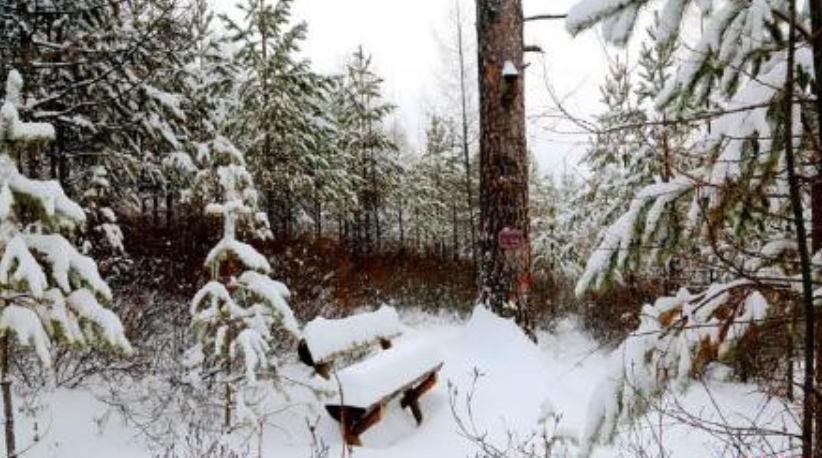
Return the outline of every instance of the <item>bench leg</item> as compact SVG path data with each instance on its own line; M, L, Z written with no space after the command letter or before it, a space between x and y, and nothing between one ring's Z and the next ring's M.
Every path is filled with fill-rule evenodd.
M422 423L423 417L421 409L420 410L418 399L409 399L403 407L408 407L411 411L414 418L418 426Z
M357 421L350 421L343 415L340 422L342 427L345 444L353 446L361 446L361 442L359 436L376 423L379 422L382 417L382 406L378 405Z
M331 368L329 363L319 363L314 366L315 372L320 376L326 380L330 380L330 368Z
M437 380L437 372L432 372L429 376L424 379L418 386L406 391L403 396L400 403L402 408L409 407L418 425L422 423L423 417L418 401L421 396L435 385Z

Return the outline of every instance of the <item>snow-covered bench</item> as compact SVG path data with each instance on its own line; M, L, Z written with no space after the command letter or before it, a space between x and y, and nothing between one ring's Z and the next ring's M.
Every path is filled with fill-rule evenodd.
M392 345L391 340L401 335L402 327L395 310L390 307L383 307L378 311L336 320L319 318L306 325L299 351L300 360L315 368L316 373L328 379L335 360L365 351L378 345L384 350L348 366L337 370L334 377L339 393L325 406L331 417L340 422L346 443L352 445L360 445L359 436L381 419L383 410L390 401L401 396L400 404L403 409L409 407L418 425L422 422L422 414L418 401L423 394L434 386L443 363L436 348L423 341L408 341L398 345Z

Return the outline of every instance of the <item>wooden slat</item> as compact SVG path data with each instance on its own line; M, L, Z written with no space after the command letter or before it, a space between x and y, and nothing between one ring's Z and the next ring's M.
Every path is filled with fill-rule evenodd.
M433 375L435 384L436 380L436 375L443 365L443 363L440 363L434 367L408 383L400 387L390 395L377 402L385 404L399 395L411 389L419 383L423 382ZM426 390L431 388L433 385L432 383Z

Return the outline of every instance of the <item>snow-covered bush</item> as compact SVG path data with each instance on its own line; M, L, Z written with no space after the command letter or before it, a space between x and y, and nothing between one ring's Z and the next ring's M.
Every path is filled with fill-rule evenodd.
M737 281L727 284L715 284L701 293L693 294L683 288L676 296L659 298L653 305L648 304L642 309L640 325L619 347L613 354L606 374L599 383L589 404L586 424L582 440L584 455L589 454L593 444L611 441L620 420L629 420L645 413L650 402L669 388L685 389L694 377L702 374L711 361L728 359L747 332L764 322L771 306L764 296L754 288L751 282Z

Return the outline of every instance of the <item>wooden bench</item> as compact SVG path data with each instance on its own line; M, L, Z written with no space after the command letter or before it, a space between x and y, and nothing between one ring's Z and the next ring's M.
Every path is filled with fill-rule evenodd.
M401 408L409 408L419 426L423 418L419 403L419 398L436 384L437 375L443 364L436 348L421 340L406 341L393 346L392 340L402 335L402 326L393 308L384 307L377 311L337 320L317 319L307 324L298 350L301 361L313 367L317 375L335 382L339 392L325 407L330 416L340 423L345 442L350 445L361 445L359 436L381 419L387 405L399 396ZM341 359L359 353L368 353L371 349L370 355L336 371L333 366ZM383 350L373 354L377 346Z

